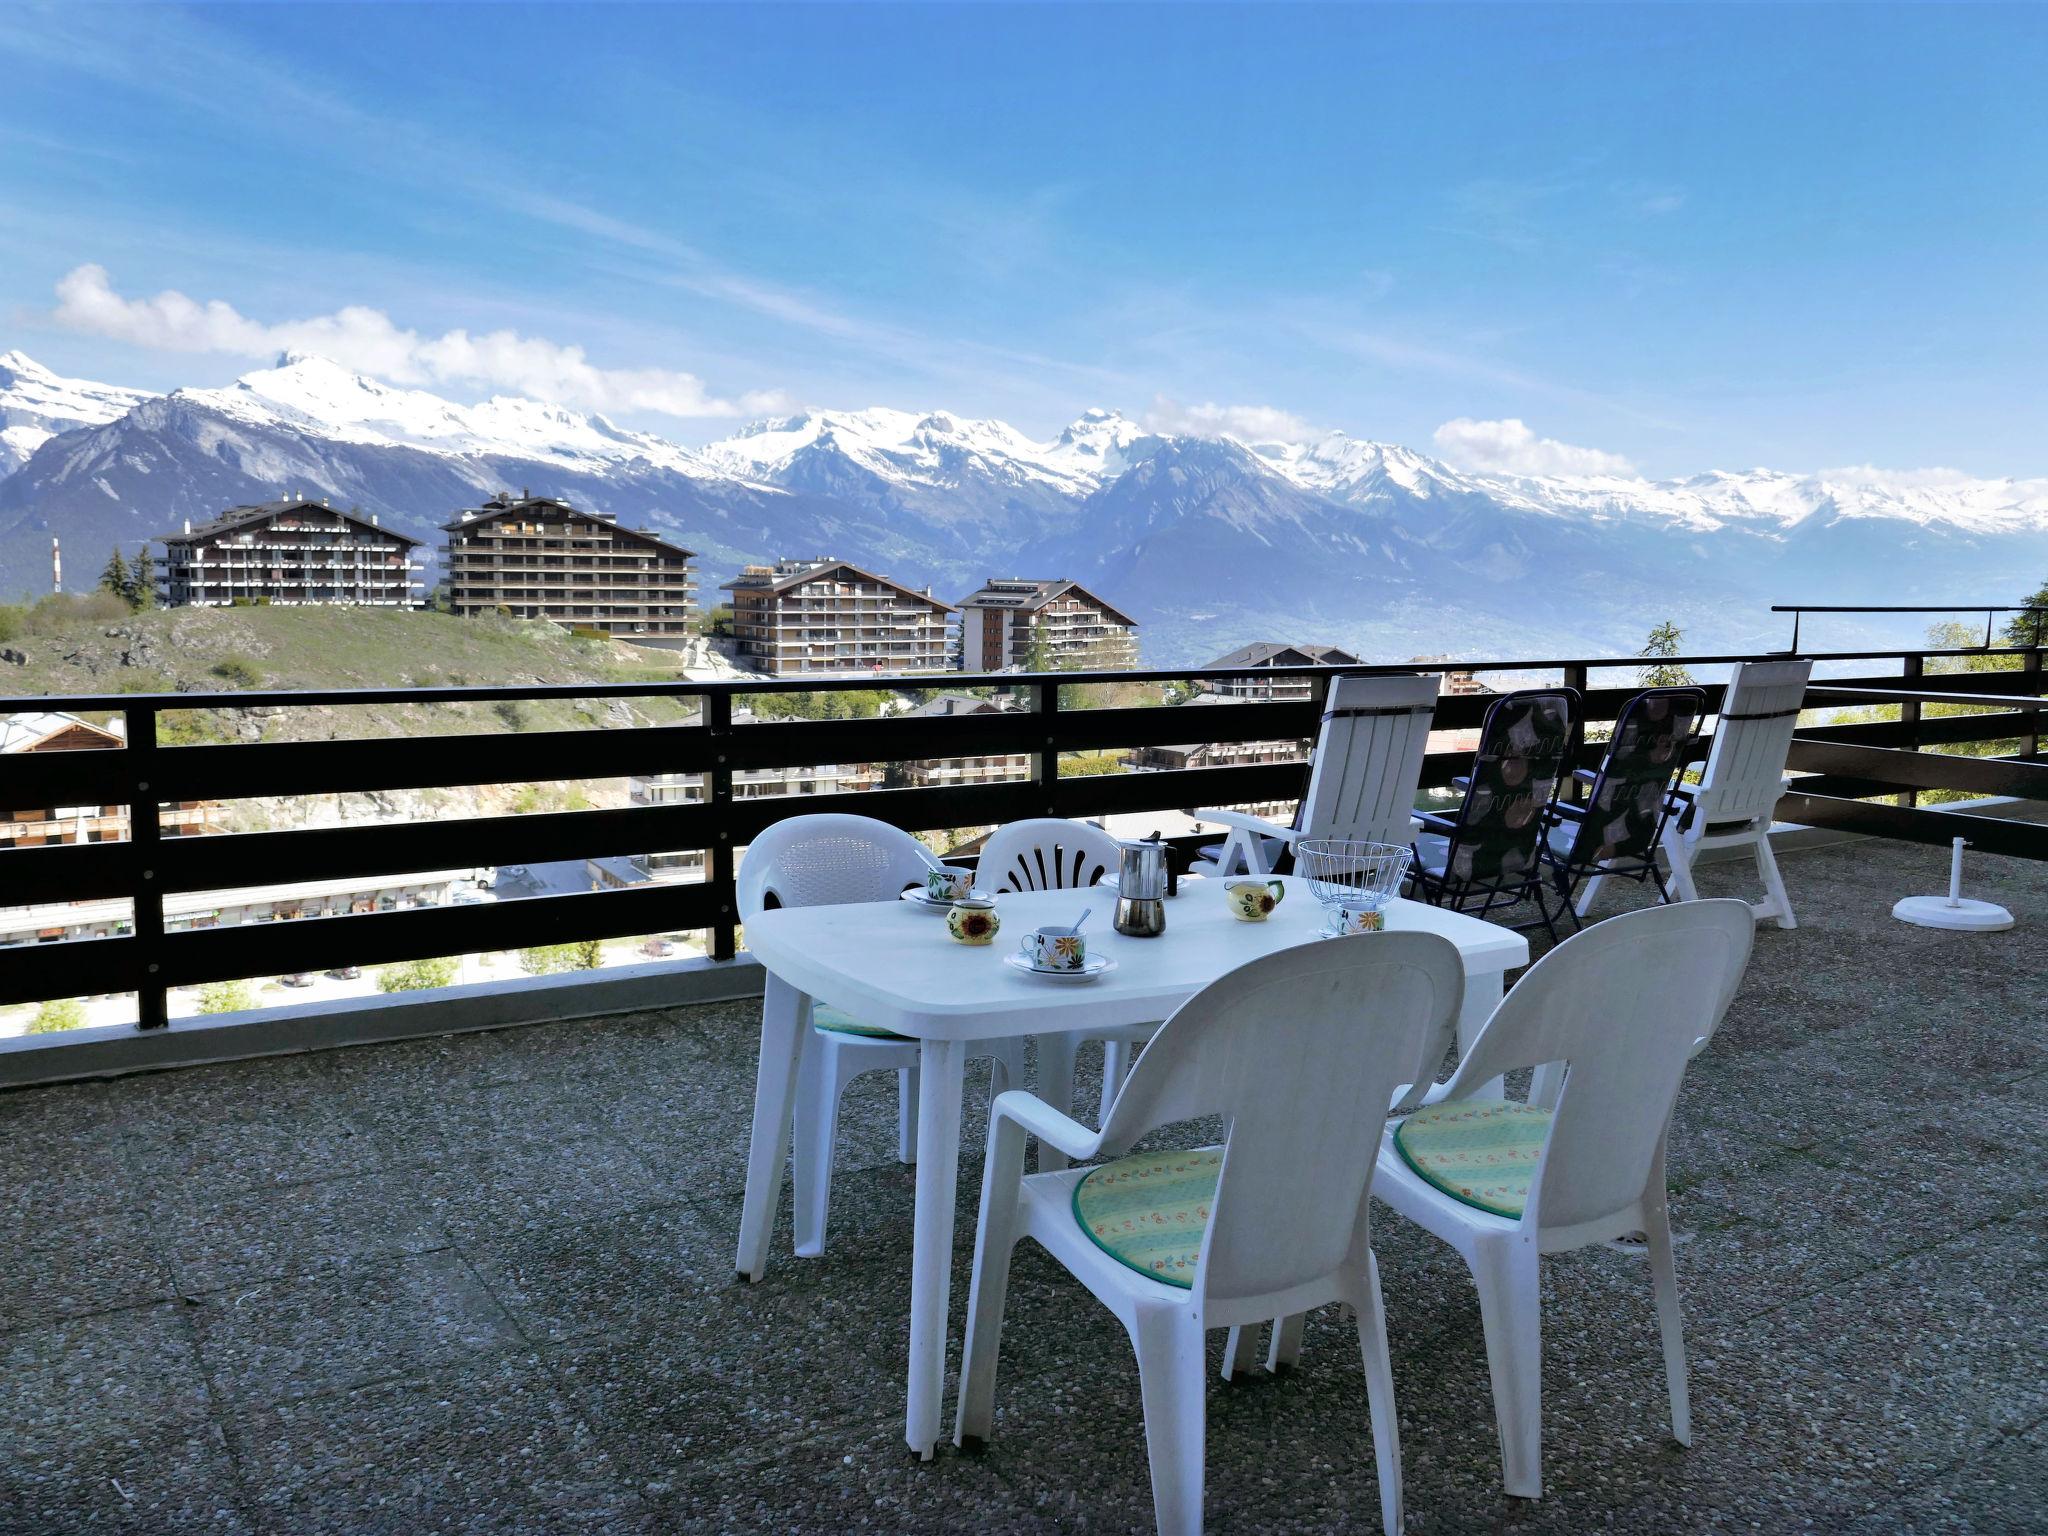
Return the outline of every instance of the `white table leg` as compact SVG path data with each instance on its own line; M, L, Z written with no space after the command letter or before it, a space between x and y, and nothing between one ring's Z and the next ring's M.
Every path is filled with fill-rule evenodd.
M765 1274L770 1241L779 1206L784 1166L791 1144L793 1102L799 1068L810 1031L811 999L770 973L765 984L756 1092L736 1265L741 1277L758 1282Z
M1038 1094L1044 1101L1065 1114L1072 1115L1077 1037L1071 1033L1056 1031L1037 1036L1038 1056ZM1037 1171L1042 1172L1061 1170L1069 1166L1070 1160L1055 1148L1040 1141L1037 1156Z
M1460 1061L1467 1055L1482 1029L1505 995L1505 971L1468 975L1456 1032ZM1504 1098L1504 1080L1497 1078L1477 1089L1472 1098Z
M930 1459L942 1434L941 1418L962 1107L965 1048L960 1042L927 1039L921 1043L918 1135L905 1440L922 1459Z

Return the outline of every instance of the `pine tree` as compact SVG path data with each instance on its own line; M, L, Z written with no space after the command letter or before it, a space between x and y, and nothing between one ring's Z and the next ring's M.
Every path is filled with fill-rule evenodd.
M156 577L155 564L149 545L145 542L139 549L131 568L130 604L139 611L152 610L156 605L155 581Z
M1682 653L1682 631L1673 621L1667 619L1652 629L1643 648L1636 653L1640 657L1654 662L1667 658L1675 658ZM1668 687L1689 685L1694 681L1688 669L1681 666L1653 664L1639 669L1638 680L1643 687Z
M99 579L99 589L115 594L125 601L131 601L132 578L128 564L117 543Z
M2037 610L2031 613L2016 613L2007 621L2003 638L2008 646L2019 647L2042 644L2048 640L2048 613L2040 610L2048 610L2048 582L2044 582L2036 591L2020 600L2022 605Z

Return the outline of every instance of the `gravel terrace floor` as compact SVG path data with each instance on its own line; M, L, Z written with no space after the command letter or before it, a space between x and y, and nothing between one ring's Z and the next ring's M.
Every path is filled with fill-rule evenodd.
M336 1051L0 1095L7 1242L0 1261L0 1530L180 1532L1142 1531L1152 1524L1135 1365L1118 1325L1030 1244L1019 1250L992 1444L918 1465L900 1441L913 1173L893 1160L893 1077L869 1077L846 1100L828 1257L792 1259L786 1207L767 1281L737 1284L733 1258L754 1067L756 1008L734 1004ZM1689 1452L1670 1441L1649 1285L1640 1260L1602 1248L1545 1262L1545 1498L1503 1496L1473 1286L1450 1250L1389 1215L1378 1226L1405 1454L1408 1524L1414 1531L2038 1531L2048 1527L2048 1286L2042 1273L2048 1053L2041 1042L2048 870L1973 857L1972 886L2016 912L2016 932L1975 937L1908 928L1887 917L1895 896L1945 888L1944 851L1865 842L1785 857L1802 928L1762 930L1745 989L1715 1045L1689 1071L1670 1147L1696 1429ZM1299 1370L1211 1385L1207 1514L1214 1531L1376 1530L1377 1493L1356 1348L1332 1314L1313 1317ZM955 1362L978 1194L986 1067L971 1071L953 1305ZM1707 894L1736 892L1734 868L1703 871Z

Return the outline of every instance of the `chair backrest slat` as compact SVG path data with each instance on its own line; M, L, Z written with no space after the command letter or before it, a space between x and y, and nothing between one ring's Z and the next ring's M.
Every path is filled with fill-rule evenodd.
M1297 823L1307 837L1363 840L1404 844L1411 839L1410 815L1413 810L1440 680L1432 674L1411 676L1337 677L1331 683L1306 791Z
M1697 797L1697 816L1704 822L1748 822L1769 818L1783 792L1784 770L1813 663L1796 660L1738 663L1727 687Z
M1119 840L1098 826L1057 818L1034 818L1001 826L988 839L979 858L977 886L996 892L1092 887L1103 874L1115 874L1120 861Z
M1208 1115L1223 1115L1228 1124L1223 1170L1194 1289L1205 1298L1261 1298L1330 1273L1343 1262L1355 1235L1391 1096L1411 1074L1425 1037L1455 1017L1463 997L1463 968L1455 947L1437 935L1395 931L1291 949L1255 960L1214 982L1180 1008L1147 1045L1106 1119L1105 1144L1122 1148L1156 1127Z
M1713 1033L1736 993L1754 941L1755 919L1746 902L1725 898L1657 906L1607 919L1569 938L1535 964L1498 1006L1445 1089L1447 1098L1462 1098L1501 1074L1562 1061L1567 1071L1525 1219L1550 1228L1570 1226L1620 1213L1642 1198L1654 1152L1671 1114L1684 1069L1699 1042Z

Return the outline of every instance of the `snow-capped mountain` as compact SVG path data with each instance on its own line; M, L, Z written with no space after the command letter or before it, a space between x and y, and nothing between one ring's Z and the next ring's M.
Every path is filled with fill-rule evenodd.
M1316 638L1373 654L1621 648L1671 617L1698 643L1732 647L1779 634L1765 610L1771 601L2001 601L2048 572L2048 483L1854 471L1802 476L1761 469L1655 482L1625 477L1531 478L1467 473L1405 447L1337 433L1300 445L1156 433L1109 410L1090 409L1048 442L998 421L892 409L816 410L754 424L696 450L553 404L499 397L468 405L365 378L318 357L290 353L226 386L158 395L59 378L17 352L0 358L0 527L0 598L35 590L54 533L91 565L112 541L131 545L236 504L296 491L359 507L433 545L454 512L505 486L553 494L669 535L700 552L707 595L746 561L830 554L957 597L993 574L1063 575L1084 581L1141 619L1148 660L1195 663L1251 638Z
M60 377L19 351L0 352L0 478L11 473L51 436L83 427L111 423L148 397L146 392Z

